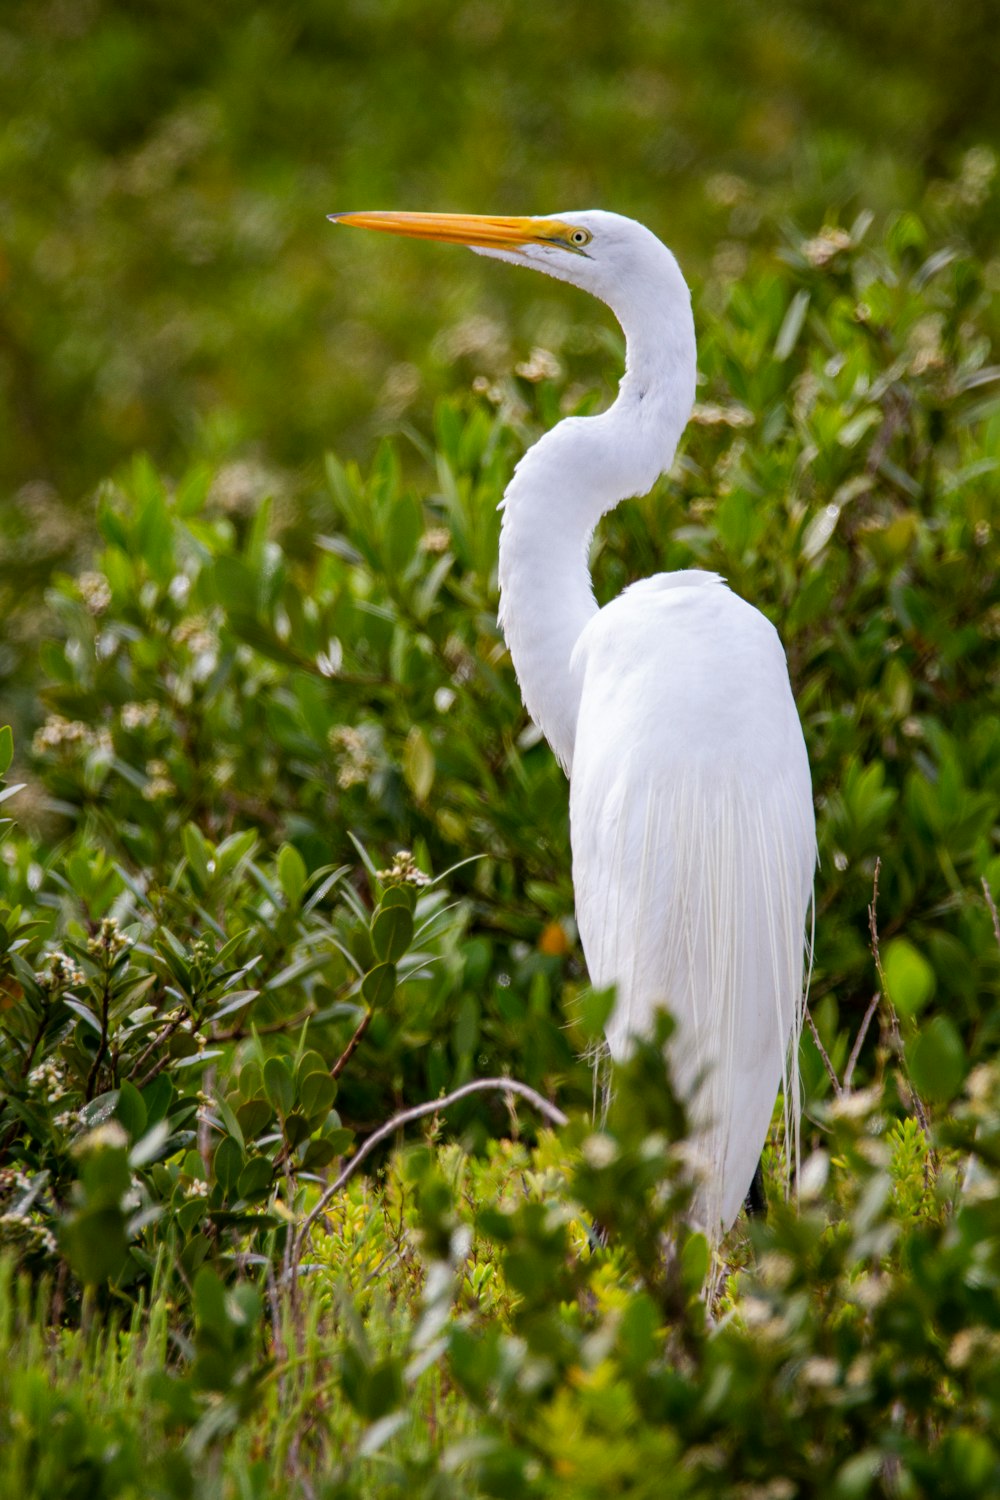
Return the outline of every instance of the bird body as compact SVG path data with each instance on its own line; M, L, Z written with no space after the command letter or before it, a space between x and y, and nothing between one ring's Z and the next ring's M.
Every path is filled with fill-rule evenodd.
M577 917L592 983L616 986L617 1000L606 1032L613 1057L625 1057L631 1035L647 1031L656 1006L665 1004L679 1021L672 1058L678 1086L692 1100L700 1184L693 1216L714 1233L729 1226L737 1216L761 1153L779 1086L783 1086L788 1131L794 1140L797 1044L802 992L803 932L815 857L809 769L780 642L770 623L710 572L688 571L645 579L601 610L583 631L573 657L582 687L569 800Z
M713 573L691 570L644 579L599 610L587 566L590 540L600 517L626 497L646 492L671 464L695 397L695 339L689 292L672 253L643 225L598 210L543 219L499 219L454 215L351 214L334 217L365 227L465 243L483 254L534 267L592 292L612 307L626 335L626 368L615 403L601 415L563 420L523 456L504 495L499 558L500 619L526 706L570 777L570 819L577 918L591 981L617 990L606 1036L614 1058L626 1057L631 1037L649 1032L656 1007L668 1007L678 1024L670 1046L677 1080L692 1102L698 1186L692 1214L714 1238L731 1225L751 1183L780 1086L784 1091L786 1129L795 1144L798 1118L797 1049L802 1012L805 927L816 855L809 767L780 640L770 622Z

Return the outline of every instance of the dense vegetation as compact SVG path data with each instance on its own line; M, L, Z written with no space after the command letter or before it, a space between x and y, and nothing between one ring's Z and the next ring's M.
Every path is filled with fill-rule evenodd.
M145 6L15 5L0 34L0 74L13 109L0 156L5 282L0 283L0 385L13 441L3 452L2 681L0 872L0 1479L4 1493L100 1497L415 1496L980 1496L1000 1490L1000 1019L1000 849L997 265L997 91L986 8L870 7L862 24L839 6L594 7L436 6ZM595 1126L590 1063L608 998L590 993L573 925L564 780L523 711L496 623L497 500L520 450L563 412L595 410L611 390L620 342L586 301L439 247L391 247L327 230L321 213L354 203L540 211L590 200L640 214L684 252L695 282L702 385L675 472L603 524L592 561L601 599L656 568L713 567L775 619L785 642L813 765L821 851L799 1193L785 1205L778 1135L768 1156L768 1220L737 1226L717 1257L684 1224L683 1109L653 1043L622 1072L609 1121ZM961 64L977 114L955 103Z

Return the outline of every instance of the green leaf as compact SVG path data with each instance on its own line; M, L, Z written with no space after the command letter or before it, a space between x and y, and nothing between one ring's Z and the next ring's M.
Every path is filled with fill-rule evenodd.
M211 582L217 598L230 614L253 620L258 596L257 575L242 559L226 554L216 557L211 576Z
M263 1098L255 1098L242 1102L236 1110L236 1117L244 1137L244 1143L254 1140L273 1120L273 1110L271 1104Z
M206 1013L206 1019L216 1022L223 1018L245 1010L260 993L258 989L246 989L227 993L223 1002Z
M864 409L844 423L838 434L838 442L847 449L855 446L862 436L873 427L879 424L882 418L880 409L869 407Z
M375 1364L368 1372L362 1388L362 1411L369 1421L377 1421L402 1403L404 1392L401 1360L390 1357Z
M419 726L414 726L409 732L403 749L402 762L404 777L418 803L423 804L429 796L434 783L436 771L436 762L434 752L426 735Z
M252 853L258 841L258 836L253 829L233 833L220 842L214 852L215 869L219 874L228 875L237 869Z
M160 1073L142 1089L141 1096L146 1109L147 1124L152 1125L166 1117L174 1097L173 1085L166 1071Z
M393 906L400 906L405 908L412 913L416 904L416 889L411 885L407 884L391 885L385 891L380 902L380 909L386 909Z
M296 907L300 904L302 893L307 883L308 875L304 861L296 848L289 844L284 844L279 851L277 861L277 870L279 882L290 906Z
M93 1144L85 1137L79 1148L82 1152L80 1159L80 1180L86 1205L90 1209L116 1208L131 1186L131 1175L127 1151L123 1144L106 1144L100 1140Z
M284 1133L287 1140L293 1148L309 1137L312 1128L308 1120L302 1112L297 1109L287 1115L284 1121Z
M362 1458L374 1457L411 1419L411 1414L405 1409L391 1410L386 1415L371 1423L365 1431L358 1447L358 1455ZM504 1493L494 1489L493 1493ZM515 1493L511 1490L506 1493Z
M685 1241L681 1255L681 1273L686 1290L692 1295L697 1295L704 1286L711 1257L709 1241L703 1233L695 1232L689 1235Z
M8 724L0 728L0 776L4 775L11 765L13 758L14 746L12 729Z
M395 492L398 487L399 479L398 472L392 475L391 488L388 495L389 505L385 506L380 500L380 521L384 521L383 546L387 570L393 575L402 574L413 557L424 527L423 509L419 501L410 491L398 496Z
M87 1128L91 1128L108 1120L114 1115L118 1100L119 1094L118 1090L112 1090L97 1096L81 1109L79 1119L81 1125Z
M194 1303L196 1315L199 1326L212 1332L225 1341L229 1330L229 1319L226 1307L225 1288L218 1274L210 1267L204 1266L199 1270L194 1283Z
M453 1028L453 1044L458 1057L470 1057L478 1044L480 1021L480 1008L474 996L466 994L458 1005Z
M774 346L774 357L776 361L781 362L788 358L795 346L802 328L810 300L810 293L804 289L796 292L792 298L785 315Z
M263 1088L263 1077L260 1064L253 1060L244 1063L240 1070L238 1084L242 1099L250 1099L262 1092Z
M660 1318L656 1305L647 1294L640 1292L631 1297L625 1307L619 1327L619 1339L627 1362L634 1369L641 1369L655 1359L659 1342ZM697 1291L703 1286L705 1265L697 1284ZM689 1277L682 1261L685 1283L689 1285ZM684 1248L685 1255L691 1242L690 1239ZM704 1235L692 1237L704 1240Z
M81 1002L72 997L66 996L63 1001L67 1008L77 1015L100 1036L102 1030L100 1022L92 1010Z
M412 940L414 927L413 917L405 906L394 904L387 906L381 906L373 919L371 927L372 944L376 955L382 962L394 964L406 954Z
M139 552L154 578L165 583L173 574L173 541L171 520L168 511L162 481L147 455L140 455L133 464L132 484L137 497L141 502L135 520L135 538Z
M271 1057L265 1061L263 1072L264 1087L268 1100L283 1116L289 1114L294 1104L295 1087L290 1063L285 1058Z
M309 1141L305 1151L301 1156L301 1166L304 1171L320 1171L324 1168L339 1154L336 1146L325 1137L319 1137Z
M192 823L188 823L184 826L182 837L184 851L190 867L202 889L208 886L211 878L210 863L213 851L199 829Z
M311 1073L304 1078L299 1087L299 1098L302 1110L311 1121L319 1117L325 1118L335 1099L337 1090L336 1084L328 1071Z
M309 1049L302 1054L296 1065L296 1073L297 1087L301 1087L301 1081L312 1073L328 1073L329 1069L326 1058L314 1049Z
M149 1165L167 1155L172 1154L175 1147L171 1142L171 1127L166 1120L161 1119L150 1126L134 1145L128 1156L129 1166L135 1170Z
M85 1284L97 1285L116 1275L122 1268L128 1252L128 1243L123 1212L117 1206L78 1212L65 1221L61 1227L60 1238L71 1267Z
M914 1018L926 1005L932 996L936 986L936 978L930 963L907 939L900 937L889 942L883 951L882 960L886 988L893 1005L903 1017Z
M245 1150L245 1140L240 1122L227 1100L221 1097L216 1100L216 1106L228 1134L235 1139L241 1150Z
M395 964L384 962L375 966L364 978L361 988L361 994L368 1006L373 1010L377 1010L388 1004L395 990L397 978Z
M232 1135L227 1135L220 1142L216 1150L213 1162L216 1181L220 1184L227 1198L232 1198L245 1164L243 1151L238 1141Z
M147 1122L147 1109L142 1096L132 1083L126 1080L120 1085L118 1102L115 1111L115 1116L124 1127L132 1141L137 1141L145 1129Z
M248 1161L240 1175L238 1185L238 1198L243 1199L254 1199L265 1195L269 1192L274 1176L273 1164L266 1156L258 1155Z
M870 1494L872 1485L882 1466L882 1455L877 1449L867 1449L848 1458L840 1467L835 1477L831 1493L831 1500L862 1500Z
M909 1040L906 1047L907 1062L913 1083L919 1093L929 1101L943 1103L952 1099L960 1090L966 1074L966 1054L959 1032L949 1017L936 1015L923 1025L917 1035Z

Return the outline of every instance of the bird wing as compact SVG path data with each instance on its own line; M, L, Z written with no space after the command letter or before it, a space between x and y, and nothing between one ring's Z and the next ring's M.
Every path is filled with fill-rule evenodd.
M583 678L570 793L573 868L578 923L593 984L618 987L607 1039L616 1059L627 1054L630 1035L648 1032L657 1006L671 1010L678 1025L671 1047L676 1079L692 1102L696 1148L704 1169L695 1214L712 1234L730 1227L745 1196L767 1134L778 1089L783 1086L790 1155L798 1135L797 1045L802 1013L804 934L816 856L810 775L782 647L771 624L712 574L691 572L659 576L632 587L595 617L580 636L573 665Z

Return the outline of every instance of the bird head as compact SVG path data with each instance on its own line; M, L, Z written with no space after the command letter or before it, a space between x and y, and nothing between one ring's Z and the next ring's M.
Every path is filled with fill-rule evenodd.
M665 273L684 286L673 256L652 232L636 221L602 210L585 210L548 217L513 217L385 211L340 213L328 216L333 222L400 235L467 245L479 254L538 270L588 291L617 310L645 285L661 282Z

